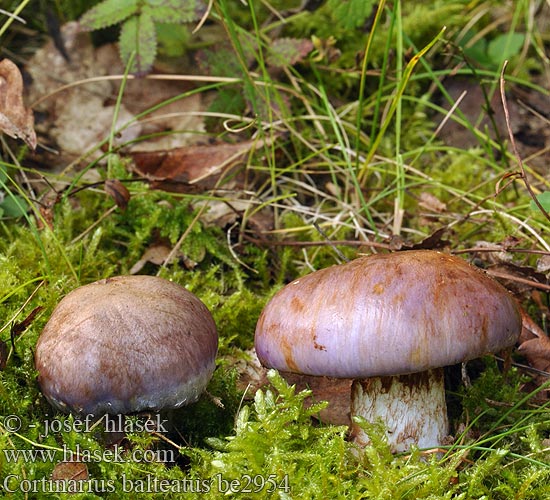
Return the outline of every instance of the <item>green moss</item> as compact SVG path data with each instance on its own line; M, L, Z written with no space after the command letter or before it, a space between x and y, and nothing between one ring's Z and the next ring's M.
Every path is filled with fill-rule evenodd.
M393 120L380 141L365 183L358 185L355 155L364 158L396 92L395 70L417 49L427 44L445 23L449 40L471 19L469 8L482 8L475 4L435 1L402 3L403 19L395 19L395 4L387 3L369 57L363 102L358 106L359 73L370 22L350 30L356 19L334 19L331 2L307 4L313 11L283 11L284 25L261 3L217 3L235 18L223 20L245 58L237 67L211 55L211 69L222 62L227 76L243 76L248 83L241 88L229 86L212 107L226 113L256 111L259 120L246 133L276 129L277 148L267 147L248 162L249 174L271 176L256 194L259 203L274 204L278 233L265 235L266 245L240 244L230 251L224 229L202 224L197 203L207 196L174 195L150 190L139 181L126 184L132 193L127 209L110 211L115 203L100 188L86 188L72 195L68 189L51 210L52 228L44 227L38 213L0 222L0 337L10 354L0 376L0 487L16 490L1 493L10 498L69 498L68 493L45 493L41 480L48 480L66 450L100 457L86 462L90 490L70 498L280 498L469 499L547 498L550 463L547 441L550 435L549 403L536 404L522 390L525 379L516 369L503 375L490 357L472 386L450 393L452 426L457 440L435 453L414 449L403 455L390 454L383 422L361 422L373 443L360 451L349 440L347 428L320 424L315 416L325 402L309 408L305 403L310 392L297 392L273 372L251 402L243 399L230 360L252 346L256 321L268 298L293 278L357 255L356 247L339 246L342 256L310 222L319 210L318 220L330 240L358 239L355 223L359 215L361 230L389 233L397 200L405 211L403 228L419 239L427 230L417 208L419 194L426 190L448 205L432 224L452 224L452 247L470 246L481 240L500 242L519 233L518 222L532 225L542 235L549 229L543 215L529 210L529 200L520 182L494 197L495 185L513 168L497 160L483 133L479 137L479 148L454 150L438 142L430 116L435 87L450 69L431 75L441 57L446 57L453 44L431 50L410 80ZM59 299L79 285L129 271L151 245L180 246L181 257L164 267L149 263L140 271L177 281L201 298L214 316L221 337L216 370L206 392L195 404L162 415L170 430L165 434L133 430L117 442L100 425L86 432L75 428L75 418L55 413L39 391L32 355L40 332ZM279 37L309 38L312 34L326 41L333 36L341 58L315 60L317 53L279 75L265 67L259 50ZM111 156L108 177L126 180L132 178L124 162ZM44 307L24 332L9 338L12 322L21 322L37 306ZM90 5L60 1L55 7L71 16ZM301 2L284 0L269 3L276 9L295 9ZM346 194L323 196L328 181ZM483 217L462 220L473 208L487 210ZM293 240L296 246L269 246L279 238ZM123 461L112 460L115 445L121 446ZM63 429L45 433L54 421ZM43 453L30 458L18 450ZM299 242L319 242L318 246L299 246ZM282 96L277 105L265 105L275 97ZM225 495L230 487L241 492ZM143 417L131 416L134 425ZM84 187L78 178L73 187ZM249 66L255 74L243 74ZM219 20L219 10L210 19Z

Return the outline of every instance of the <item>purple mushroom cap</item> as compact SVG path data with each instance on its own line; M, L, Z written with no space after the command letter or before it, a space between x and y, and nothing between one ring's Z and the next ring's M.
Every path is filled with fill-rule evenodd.
M120 276L98 281L73 290L58 304L41 334L36 347L35 363L42 392L51 404L62 411L100 416L106 413L117 414L178 407L196 401L206 387L214 370L218 341L215 323L206 306L195 296L179 285L161 278L149 276Z
M480 270L461 259L444 253L424 250L363 257L344 264L317 271L294 281L278 292L266 306L258 321L255 336L255 346L258 357L264 366L302 374L356 379L414 373L462 362L512 346L521 332L521 316L515 300L507 290Z

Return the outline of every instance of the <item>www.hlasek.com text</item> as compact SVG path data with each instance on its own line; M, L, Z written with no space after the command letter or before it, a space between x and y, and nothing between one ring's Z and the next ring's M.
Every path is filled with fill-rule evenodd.
M91 449L82 448L78 443L74 448L70 449L64 444L61 449L46 448L34 449L3 449L2 453L6 463L15 463L22 461L26 463L41 462L55 462L62 461L66 462L77 461L87 463L97 463L101 462L120 463L131 462L154 463L175 463L177 458L175 450L169 449L152 450L148 449L143 450L139 449L128 450L122 446L116 445L109 449Z

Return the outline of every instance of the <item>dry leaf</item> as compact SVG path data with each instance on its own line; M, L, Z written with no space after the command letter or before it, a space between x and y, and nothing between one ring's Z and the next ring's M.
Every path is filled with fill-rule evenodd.
M445 212L447 208L446 204L440 201L437 197L430 193L426 192L421 192L419 196L419 201L418 206L433 212L440 213Z
M21 138L28 146L34 150L37 144L37 140L34 128L34 119L32 110L24 106L23 99L23 80L20 72L17 66L9 59L3 59L0 63L0 130L13 138Z
M128 274L136 274L140 272L147 263L159 266L164 264L166 260L172 252L171 248L163 244L153 244L144 253L142 257L133 265ZM193 269L198 263L186 257L180 250L174 256L174 259L181 259L186 269Z
M46 225L52 230L55 228L53 224L54 220L54 213L53 206L47 206L39 206L39 210L41 217L37 217L38 229L42 230Z
M108 68L101 65L97 57L97 50L91 42L89 33L84 33L77 22L71 22L61 26L61 41L71 57L71 62L67 61L59 51L52 40L37 51L27 64L26 69L32 79L32 83L29 87L29 98L35 103L34 110L41 113L42 120L37 124L37 129L52 148L57 150L57 154L47 156L48 167L53 168L66 165L90 150L90 158L97 159L102 156L102 152L96 148L99 142L105 140L109 135L115 111L114 101L116 97L113 82L99 77L108 73ZM115 136L115 144L120 145L137 138L140 133L139 124L135 123ZM116 127L135 121L135 116L122 104L118 111ZM91 79L87 84L70 86L72 82ZM57 91L66 84L70 84L64 91Z
M104 188L105 192L114 200L116 204L122 211L126 210L130 198L130 194L127 188L123 185L121 181L117 179L109 179L105 181Z
M70 481L69 485L77 481L84 481L89 478L88 469L85 463L74 461L64 461L56 464L52 472L52 481ZM74 488L78 488L77 483Z
M337 425L350 425L351 386L353 379L340 379L316 376L308 376L285 372L281 372L281 376L291 385L296 385L297 391L310 389L313 394L304 401L306 406L322 401L328 401L329 405L318 414L319 418L322 422ZM231 366L235 368L239 375L237 386L239 390L246 391L245 397L253 398L256 391L269 383L267 377L267 369L261 365L254 349L246 350L244 355L237 358L227 358Z
M226 360L232 368L235 368L238 374L237 385L238 390L245 392L245 397L250 399L253 398L256 391L269 383L267 376L267 369L261 365L254 349L245 350L242 355L234 356L227 356Z
M281 38L272 42L269 48L269 53L267 59L268 64L277 67L286 67L290 65L294 65L299 62L303 61L314 48L312 41L308 39L286 38Z
M545 336L545 333L531 317L527 313L524 308L520 306L520 310L522 318L522 331L519 340L519 344L522 344L527 341L530 340Z
M273 210L270 206L265 207L260 210L255 210L258 205L258 201L241 191L234 191L230 199L226 198L222 200L200 200L194 203L195 207L205 206L207 209L201 216L201 220L205 225L226 228L239 222L238 227L235 231L250 230L260 238L264 232L271 231L274 227L274 217ZM245 219L245 224L240 223Z
M135 164L134 171L151 182L152 188L175 192L197 192L213 188L222 176L238 163L255 148L259 148L263 145L262 141L256 141L252 140L235 144L223 143L208 145L197 145L174 149L169 151L145 152L129 153Z
M548 275L550 272L550 255L542 255L537 261L536 268L538 272L543 273Z
M443 249L449 246L449 241L444 239L442 237L450 231L447 227L441 227L425 238L420 242L416 244L410 245L404 245L399 249L406 250L412 250L427 249L432 250L439 249Z
M550 372L550 339L545 334L543 336L531 339L524 342L519 346L518 351L525 356L530 366L538 370L546 372Z
M353 383L353 379L300 375L292 373L281 373L284 379L291 385L296 385L298 392L309 388L313 394L305 400L306 406L321 401L328 401L329 405L324 409L319 412L319 418L321 422L337 425L351 425L350 413L351 403L351 387Z
M139 273L147 263L151 263L155 265L162 265L170 254L171 250L170 248L164 245L153 245L147 249L143 255L132 267L128 273L132 275Z
M525 357L526 361L532 368L545 372L550 372L550 339L545 333L525 311L520 305L520 309L522 316L522 331L519 340L520 344L518 348L518 352ZM548 377L541 373L536 373L532 375L532 381L523 387L524 391L531 392L541 385L548 381ZM543 400L548 396L548 390L537 393L536 399Z
M90 33L83 31L78 22L69 22L61 27L62 44L72 56L70 62L65 59L51 40L37 51L25 67L32 78L32 83L29 87L29 100L36 102L34 109L41 113L42 118L37 127L42 137L58 153L49 155L45 161L49 168L57 169L77 159L85 163L90 159L100 159L103 153L96 147L109 136L113 121L114 103L119 92L121 81L99 78L105 75L120 75L124 73L116 44L106 44L96 48L91 42ZM191 87L186 82L149 79L137 79L125 81L125 88L115 127L123 129L115 137L115 145L135 150L158 149L168 150L195 142L204 132L204 119L201 113L204 107L201 93L185 94ZM85 80L86 84L70 85ZM80 158L86 152L90 154L84 159ZM157 106L168 101L167 105Z
M546 317L550 316L550 308L547 302L547 292L540 290L533 290L530 294L531 299L540 312L540 314L546 316Z
M498 256L487 256L486 259L495 258L504 259L494 265L487 266L487 272L500 281L508 289L518 296L524 293L531 292L536 285L548 286L548 278L543 274L538 272L532 267L528 266L524 266L517 264L511 260L507 261L505 252L498 252Z
M43 306L36 306L23 321L19 322L14 322L10 330L10 334L12 338L14 338L20 335L31 325L35 318L37 314L41 312L44 309Z

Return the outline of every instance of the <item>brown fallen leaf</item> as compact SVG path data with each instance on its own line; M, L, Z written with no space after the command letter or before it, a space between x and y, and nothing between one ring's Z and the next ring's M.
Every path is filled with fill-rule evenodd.
M245 156L253 150L263 146L263 141L251 140L234 144L224 143L187 146L166 151L128 153L135 163L134 171L149 181L152 188L175 192L199 192L215 187L220 178L227 173L233 167L242 162Z
M105 181L104 188L105 192L114 200L116 204L122 211L126 210L128 203L130 199L130 194L127 188L123 185L121 181L117 179L108 179Z
M238 353L236 356L232 355L226 357L225 359L232 368L235 368L238 374L237 384L237 389L245 393L244 397L249 399L253 398L256 391L269 383L267 376L267 369L261 365L257 356L254 347L243 352Z
M546 316L546 317L550 316L550 308L547 303L547 294L540 290L536 289L531 292L530 297L533 302L540 312L540 314Z
M45 227L49 227L52 231L54 228L54 213L53 206L47 205L49 206L39 206L39 212L41 217L36 216L38 229L41 230Z
M542 273L537 272L533 267L518 264L511 260L506 260L506 252L497 252L489 256L481 257L485 263L491 259L499 260L496 264L486 266L486 272L496 279L518 297L530 293L533 289L550 290L550 286L548 278Z
M164 264L172 252L172 248L163 244L154 244L148 247L142 256L132 267L128 273L133 275L139 273L147 263L159 266ZM186 256L179 250L174 257L177 259L181 259L186 269L193 269L198 264L196 262Z
M115 125L114 146L129 149L134 151L170 149L197 142L198 137L202 138L205 131L204 118L201 113L204 109L202 93L186 93L192 88L192 84L176 80L161 80L152 75L146 79L141 79L101 78L108 75L122 75L125 69L120 60L117 44L104 44L99 47L92 43L90 33L83 30L79 23L71 21L61 26L57 46L52 39L35 52L26 65L26 70L33 80L28 89L34 111L40 113L41 120L35 125L42 141L55 151L42 152L38 160L47 169L59 170L74 162L84 165L94 158L103 162L103 151L97 147L110 135L114 116L115 102L122 83L124 90ZM59 51L58 45L63 45L71 57L69 62ZM176 72L190 73L185 66Z
M518 348L518 351L525 356L530 366L538 370L546 372L550 372L550 339L545 335L524 341Z
M85 463L77 461L64 461L56 464L52 472L52 481L69 481L69 485L74 485L75 489L79 487L74 482L87 480L89 476L87 465Z
M312 390L312 395L304 401L306 406L321 401L328 401L329 405L324 409L320 411L318 416L320 421L336 425L351 425L350 413L351 403L351 388L353 383L353 379L301 375L292 373L281 373L284 379L291 385L296 385L298 392L307 389Z
M0 131L1 131L12 137L22 139L31 149L36 150L37 140L34 128L34 118L32 110L24 106L23 99L23 80L20 72L17 66L9 59L3 59L0 63Z
M426 192L421 192L418 199L418 205L423 208L431 212L440 213L446 212L447 208L446 204L440 201L437 197L430 193Z
M550 339L532 318L528 315L524 309L520 306L520 310L522 315L522 330L519 341L518 353L524 356L527 364L539 372L531 373L532 380L526 383L521 389L525 392L532 392L550 379ZM549 396L549 391L545 390L537 393L534 399L541 401L545 401ZM544 374L549 372L549 375Z
M526 342L526 341L546 336L545 333L531 317L527 313L524 308L520 306L520 310L522 318L522 331L519 340L520 345Z
M542 255L537 261L536 268L538 272L547 274L550 273L550 255Z
M337 425L350 425L351 386L353 379L339 379L327 377L301 375L287 372L280 372L281 376L291 385L296 385L297 392L307 389L312 390L312 395L304 400L306 406L322 401L328 401L329 405L324 409L320 411L318 417L321 422ZM261 365L254 349L248 349L243 356L225 359L237 370L239 375L237 386L239 390L245 391L245 397L253 398L256 391L269 383L267 376L268 369Z
M142 269L148 262L157 265L162 265L170 254L171 248L161 244L159 245L153 245L148 248L144 253L142 257L133 265L129 272L131 275L139 273Z
M449 233L449 229L446 227L441 227L433 232L433 233L418 243L410 246L404 245L404 249L418 250L419 249L427 249L432 250L441 249L445 248L449 246L449 240L443 239L443 236Z
M13 339L18 336L22 334L32 323L39 312L40 313L44 308L43 306L36 306L23 321L19 322L14 322L10 330L10 334Z

